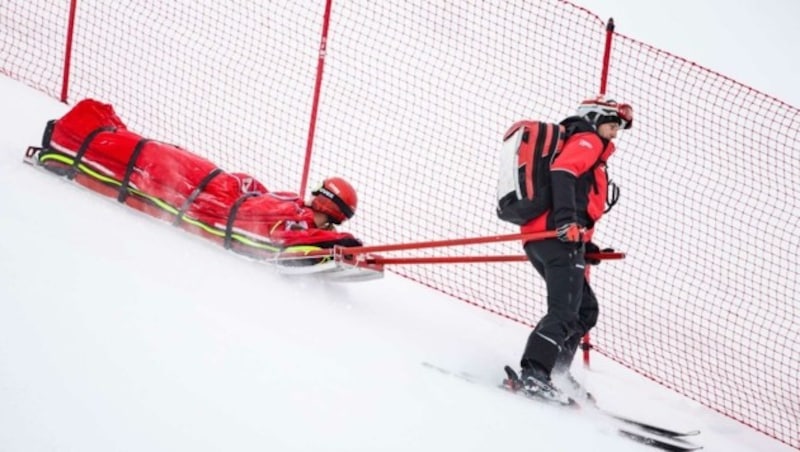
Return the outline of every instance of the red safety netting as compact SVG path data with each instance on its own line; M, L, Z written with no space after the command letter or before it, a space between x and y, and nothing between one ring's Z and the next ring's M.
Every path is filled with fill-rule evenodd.
M320 55L325 61L308 183L336 173L352 181L360 193L359 213L348 227L369 244L445 239L517 232L494 217L497 152L507 126L522 118L556 121L571 113L580 100L598 93L606 31L602 19L562 1L498 2L333 1L327 39L320 51L326 1L268 3L184 0L171 2L77 2L68 102L91 96L112 104L133 130L189 148L229 170L251 172L271 188L295 190L301 185ZM612 179L621 187L622 199L599 225L595 241L625 250L629 258L595 268L592 281L601 304L601 319L593 334L596 347L603 353L669 387L795 447L800 447L800 394L796 380L800 366L792 348L800 335L795 294L798 240L791 228L796 222L800 174L798 109L682 59L623 36L615 35L608 88L610 97L635 105L635 129L624 133L609 166ZM62 91L69 2L11 0L0 12L0 71L57 97ZM462 300L530 325L544 313L544 287L526 263L488 264L402 266L394 271ZM414 255L520 254L520 244L506 243L472 248L439 249Z

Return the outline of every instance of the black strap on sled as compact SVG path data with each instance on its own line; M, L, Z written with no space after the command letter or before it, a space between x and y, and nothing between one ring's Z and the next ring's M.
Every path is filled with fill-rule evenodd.
M125 201L129 194L128 188L135 164L145 145L149 142L154 140L142 138L136 144L129 160L127 163L124 175L119 190L119 194L117 200L121 203Z
M258 192L248 192L239 197L233 204L229 213L228 218L226 225L224 244L225 249L231 249L233 226L235 220L238 212L238 210L245 200L251 197L258 196L262 194Z
M42 138L42 149L49 149L52 136L57 120L49 120L46 125Z
M174 226L178 226L181 222L185 213L199 195L214 178L222 172L221 168L216 168L204 177L182 205L173 223Z
M71 180L76 176L79 169L79 166L83 157L88 150L89 146L96 136L103 132L115 132L117 127L111 126L102 126L90 132L82 142L71 167L67 172L66 176Z

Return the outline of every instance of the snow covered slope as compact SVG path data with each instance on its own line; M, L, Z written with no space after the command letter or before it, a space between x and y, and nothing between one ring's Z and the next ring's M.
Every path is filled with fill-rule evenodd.
M649 450L616 436L611 428L587 416L536 404L491 387L501 379L503 363L517 363L528 329L390 274L382 281L343 285L278 276L268 267L244 258L21 163L25 146L38 143L46 120L62 115L66 107L10 79L0 78L3 106L0 110L0 281L0 450L9 452L68 451L404 451L529 451ZM590 372L574 367L607 408L679 428L700 428L706 450L743 451L792 450L781 444L673 394L596 355ZM473 375L483 383L476 384L430 369L425 363Z

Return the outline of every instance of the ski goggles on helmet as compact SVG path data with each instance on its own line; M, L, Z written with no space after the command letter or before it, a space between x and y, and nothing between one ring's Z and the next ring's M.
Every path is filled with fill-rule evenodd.
M605 101L600 98L583 101L578 108L578 115L589 118L593 123L597 124L599 119L605 117L611 117L618 119L621 129L631 129L633 120L633 107L629 104L620 104L612 100Z
M618 104L616 108L618 117L620 118L620 127L623 129L629 129L632 127L633 119L633 109L631 105L627 104Z
M352 218L354 216L354 212L352 208L345 203L342 199L323 185L310 193L314 196L322 196L328 199L333 202L341 213L348 219ZM337 221L335 224L339 224Z

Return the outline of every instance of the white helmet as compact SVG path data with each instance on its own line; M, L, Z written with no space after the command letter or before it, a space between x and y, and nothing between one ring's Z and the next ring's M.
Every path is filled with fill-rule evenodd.
M633 110L630 104L620 104L613 100L604 100L603 96L599 96L595 98L584 100L577 108L576 115L585 119L596 129L599 125L609 122L617 122L622 129L631 129L633 120Z

